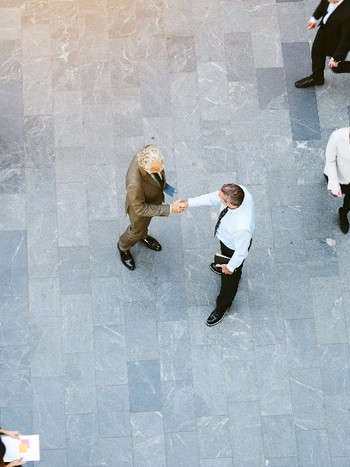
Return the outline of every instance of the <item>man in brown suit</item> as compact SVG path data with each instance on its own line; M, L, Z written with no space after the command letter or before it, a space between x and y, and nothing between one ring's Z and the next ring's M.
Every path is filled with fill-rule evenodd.
M126 177L126 188L127 192L125 208L130 220L130 224L125 231L119 238L118 247L122 263L130 270L135 269L135 262L130 250L138 241L142 241L147 247L155 251L160 251L162 247L156 239L148 235L148 227L153 216L169 216L171 212L178 213L184 210L179 207L179 201L175 201L172 205L164 204L164 195L163 191L166 185L166 181L163 163L163 157L158 148L153 145L147 145L138 152L133 159L128 169Z

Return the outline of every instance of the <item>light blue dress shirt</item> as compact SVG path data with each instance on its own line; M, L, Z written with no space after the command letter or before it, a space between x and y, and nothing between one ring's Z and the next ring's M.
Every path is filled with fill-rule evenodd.
M247 189L243 186L239 185L243 190L245 195L242 205L235 209L229 209L227 213L222 219L216 234L217 238L230 249L236 251L227 265L228 269L232 271L241 265L248 254L248 250L255 226L255 209L253 197ZM189 207L203 206L208 205L220 205L220 213L226 206L221 201L218 190L198 197L188 199Z

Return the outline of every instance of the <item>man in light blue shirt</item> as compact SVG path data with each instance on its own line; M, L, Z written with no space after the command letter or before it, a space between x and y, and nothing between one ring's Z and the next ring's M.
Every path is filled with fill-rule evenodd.
M223 318L226 312L231 306L237 292L238 286L241 276L244 261L248 254L252 239L252 235L255 227L255 210L253 197L245 187L241 185L231 184L224 184L219 191L217 191L183 201L185 207L194 207L208 205L220 205L220 214L216 224L214 234L220 241L222 255L231 258L227 264L217 265L213 262L210 266L211 270L216 273L221 275L221 286L219 294L216 301L216 307L207 320L207 326L213 326L219 323Z

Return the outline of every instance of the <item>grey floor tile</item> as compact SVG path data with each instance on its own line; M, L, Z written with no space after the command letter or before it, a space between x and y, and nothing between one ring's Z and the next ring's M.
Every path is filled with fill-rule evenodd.
M27 206L28 213L43 213L56 212L57 209L56 202L57 204L55 182L55 173L53 168L28 168L26 171Z
M196 423L193 399L193 385L191 381L168 381L166 382L162 382L162 401L164 420L164 431L167 433L185 432L196 431Z
M1 249L0 252L0 297L8 297L23 296L27 295L28 280L27 265L27 238L26 231L1 231L0 236Z
M130 414L129 391L128 385L114 385L99 388L97 392L98 423L99 431L99 435L106 438L131 436L131 419Z
M262 417L262 426L264 442L264 450L266 458L283 457L288 457L296 455L296 444L291 416L287 415L282 415L280 416L276 416Z
M199 417L197 420L197 427L199 439L199 451L201 459L208 458L219 458L221 457L226 458L231 456L231 451L229 439L229 418L225 415L215 415L217 416L203 417Z
M344 392L348 392L350 382L349 359L350 357L348 345L344 344L330 344L328 345L319 346L320 364L321 373L323 384L323 390L325 394L341 394Z
M133 413L131 421L132 423L132 430L133 452L134 467L152 466L161 467L166 463L165 442L163 427L163 419L161 413L157 412L150 412L148 413Z
M143 361L128 362L128 377L130 392L130 406L131 412L150 412L159 411L162 405L161 398L160 370L159 365L159 361L155 360L141 360Z
M85 246L73 246L69 247L59 247L59 274L60 290L62 295L73 294L82 294L91 292L90 254L89 248Z
M159 351L161 378L162 381L177 380L186 380L192 377L190 362L188 358L191 352L188 325L186 321L158 322ZM181 432L185 430L177 430Z
M288 364L290 368L314 368L319 366L319 353L317 348L317 344L315 328L315 324L313 319L306 319L304 320L286 320L286 337L288 357Z
M191 467L199 465L199 461L198 440L196 432L182 432L178 433L169 433L165 435L166 457L168 467L176 467L180 465L184 467Z
M63 322L62 327L62 348L64 353L85 352L92 351L93 345L93 329L92 322L91 299L90 295L86 294L75 294L73 295L61 295L61 301Z
M295 430L311 430L321 429L326 426L325 421L324 398L320 370L317 368L311 368L307 369L296 369L290 370L290 383Z
M300 466L310 466L325 467L329 466L331 461L329 451L329 445L327 431L325 430L309 430L305 431L299 431L296 433L296 437L299 461Z

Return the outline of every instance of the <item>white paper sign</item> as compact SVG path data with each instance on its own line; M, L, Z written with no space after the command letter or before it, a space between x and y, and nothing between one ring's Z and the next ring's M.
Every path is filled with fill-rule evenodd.
M5 462L10 462L17 459L22 458L26 461L40 461L40 444L39 435L21 435L20 439L15 439L11 437L7 436L1 436L2 441L6 447L6 451L4 459Z

